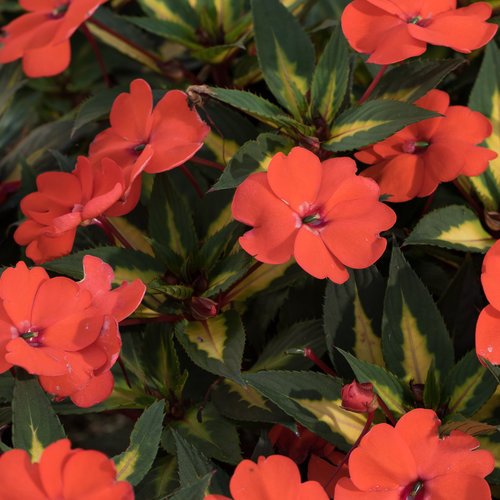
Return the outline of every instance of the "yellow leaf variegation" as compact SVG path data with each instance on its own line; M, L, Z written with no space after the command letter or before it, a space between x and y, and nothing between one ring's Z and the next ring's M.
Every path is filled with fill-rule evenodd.
M353 349L357 358L383 367L385 364L383 357L381 346L381 339L374 332L372 327L370 318L366 314L360 301L359 294L356 294L354 298L354 329L356 333L356 337L355 344Z

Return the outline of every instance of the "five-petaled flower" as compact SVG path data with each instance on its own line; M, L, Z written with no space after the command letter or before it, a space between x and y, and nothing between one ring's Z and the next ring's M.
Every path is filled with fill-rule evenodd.
M296 147L286 156L278 152L269 163L268 171L251 174L237 189L232 204L232 212L235 219L254 227L240 238L240 243L244 250L263 263L280 264L289 260L292 255L303 269L316 278L328 278L337 283L344 283L349 276L346 266L359 269L372 265L384 252L387 241L379 236L380 231L388 229L396 222L396 215L391 209L379 201L379 187L373 180L356 176L356 165L352 159L343 157L330 159L321 163L318 157L304 148Z
M92 163L98 162L105 157L111 158L123 168L136 162L141 162L147 145L151 145L152 155L144 170L149 173L157 173L169 170L186 162L202 147L203 142L209 131L209 127L202 121L196 110L189 108L186 94L178 90L169 90L153 109L153 100L150 86L143 79L136 79L130 83L130 93L121 93L114 102L110 114L110 127L96 136L89 149L89 158ZM140 183L140 176L135 182Z
M52 76L60 73L66 69L70 63L71 51L69 39L78 27L94 14L96 9L108 0L19 0L20 6L29 12L17 18L2 28L3 33L0 37L0 41L3 45L0 49L0 63L7 63L22 58L23 69L26 75L32 78Z
M484 292L490 304L485 307L481 312L478 319L476 327L476 352L482 362L482 358L484 358L494 365L500 365L500 256L500 241L497 241L488 251L483 261L481 280Z
M290 458L280 455L272 455L266 458L259 457L257 464L250 460L244 460L238 464L230 481L230 490L233 500L329 500L326 492L317 481L308 481L302 484L298 467ZM225 496L213 494L206 496L204 500L232 500Z
M0 277L0 372L4 372L14 365L22 367L30 373L38 376L41 386L60 400L68 396L77 406L89 407L107 398L112 392L114 380L110 370L118 358L121 345L118 323L134 311L140 303L145 292L145 285L138 279L111 290L114 274L112 268L96 257L86 255L83 260L84 280L77 282L65 277L50 278L41 266L28 269L22 261L13 268L7 268Z
M477 2L469 6L457 9L455 0L353 0L344 10L341 21L344 34L352 47L360 53L371 54L367 62L384 65L398 62L424 53L428 43L448 47L463 53L468 53L487 44L497 32L497 25L484 22L491 16L492 8L485 2Z
M104 158L100 165L92 166L87 158L80 156L72 173L62 172L47 172L40 174L37 178L38 191L29 194L22 199L20 206L27 219L19 226L14 234L15 241L20 245L27 245L26 254L36 265L70 253L78 226L91 224L102 215L120 215L129 211L138 203L139 192L132 192L130 175L140 175L140 171L131 172L123 169L110 159ZM145 156L141 160L142 168L149 157Z
M492 125L485 116L464 106L449 106L449 97L446 92L434 89L415 102L419 107L440 113L443 117L430 118L406 127L392 136L355 154L357 159L372 166L362 171L360 175L372 177L378 182L382 194L390 195L389 202L403 202L416 197L424 197L432 194L440 183L456 179L459 175L474 176L483 172L487 167L490 160L495 159L498 153L478 145L492 133Z
M55 499L78 500L134 500L134 492L129 482L116 480L117 473L113 461L101 452L93 450L71 449L71 442L67 439L61 439L51 444L44 449L37 461L32 463L30 457L26 451L21 449L12 449L0 455L0 500L51 500Z
M349 460L349 468L350 478L342 478L337 484L335 491L335 500L357 500L373 498L379 500L406 500L410 498L415 500L438 499L471 500L491 500L491 494L488 484L484 478L494 469L494 456L487 450L475 450L480 445L476 439L463 432L456 430L446 437L440 439L439 430L440 422L434 411L427 409L415 409L405 414L394 427L384 423L376 425L363 437L360 444L351 454Z

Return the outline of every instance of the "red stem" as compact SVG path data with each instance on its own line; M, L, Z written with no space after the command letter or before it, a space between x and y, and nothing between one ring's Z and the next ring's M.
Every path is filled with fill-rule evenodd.
M221 171L225 171L225 166L219 163L208 160L195 156L190 159L191 162L211 167Z
M154 61L158 68L158 70L162 72L166 78L172 81L180 81L179 77L174 77L173 73L180 71L182 74L183 79L187 80L190 84L197 85L201 83L194 73L193 73L183 66L179 61L175 60L165 62L153 53L152 53L131 41L127 38L119 33L109 28L109 27L93 18L86 20L103 30L104 30ZM172 69L169 73L168 68L170 66Z
M117 360L120 367L124 376L126 381L129 388L132 388L126 369L122 360L120 356L119 356Z
M84 22L80 27L83 32L87 38L93 49L96 56L107 88L111 88L111 82L107 73L101 53L97 43L94 37Z
M201 189L196 181L185 165L181 165L180 167L181 169L189 180L197 192L200 198L203 198L203 193Z
M371 83L357 104L361 104L366 101L371 94L383 75L388 67L388 65L383 65L380 69L378 73L372 81Z
M352 452L359 444L361 440L364 436L369 430L372 424L374 416L374 412L368 413L368 417L364 427L356 441L352 447L339 464L335 470L323 486L324 489L326 489L330 483L335 477L342 467L347 461L349 457Z
M263 264L263 263L258 261L253 264L243 276L227 289L224 295L220 300L218 306L219 310L231 301L232 297L231 298L230 292L234 290L238 285Z
M464 188L459 183L458 179L456 179L452 181L454 185L460 193L467 201L479 217L481 220L483 216L483 211L481 208L475 201L471 196L470 194L466 192Z
M397 420L394 416L390 410L377 393L376 395L379 406L393 426L395 426L397 422Z
M338 375L318 357L312 349L308 348L304 348L303 350L304 352L304 356L310 360L317 366L325 373L331 375L335 377L338 377Z
M106 232L107 236L114 245L115 243L114 238L116 238L125 248L129 249L133 249L132 245L128 242L124 236L110 223L104 215L102 215L97 218L93 219L93 223L97 225Z

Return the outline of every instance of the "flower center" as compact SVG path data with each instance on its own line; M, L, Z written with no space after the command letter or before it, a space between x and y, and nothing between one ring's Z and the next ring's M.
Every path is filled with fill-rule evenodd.
M430 144L429 142L423 141L418 141L408 140L403 143L402 148L403 152L411 154L424 152Z
M147 144L145 143L143 144L141 144L134 147L133 150L136 153L140 154L145 148Z
M403 491L400 498L402 500L423 500L424 496L424 482L419 479L413 484L409 484Z
M417 17L414 17L409 20L408 19L408 24L417 24L423 19L419 16L415 16Z
M65 14L67 10L69 5L65 4L52 10L53 11L48 14L47 13L47 18L53 20L62 18Z
M42 333L34 327L30 327L30 329L25 333L20 336L29 344L33 347L37 347L41 345L42 343Z
M324 218L322 207L316 206L310 206L308 210L307 209L301 219L302 224L309 226L311 230L315 231L323 228L327 223Z

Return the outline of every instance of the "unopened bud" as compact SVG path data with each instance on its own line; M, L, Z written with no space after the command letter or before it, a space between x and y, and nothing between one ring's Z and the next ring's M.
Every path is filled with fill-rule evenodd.
M216 315L217 315L217 303L212 300L208 298L202 297L191 297L190 307L191 313L194 318L198 320L205 320Z
M354 381L350 384L346 385L341 389L342 407L347 410L358 413L369 413L374 412L378 405L377 397L373 390L373 384L369 382L365 383L359 383Z

